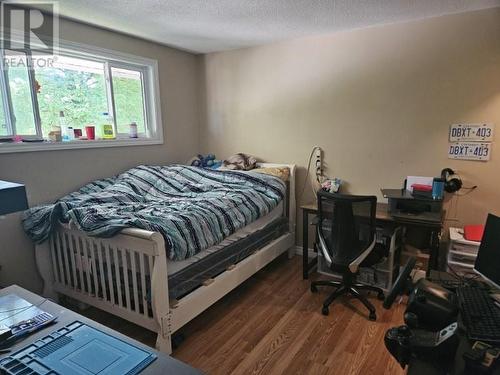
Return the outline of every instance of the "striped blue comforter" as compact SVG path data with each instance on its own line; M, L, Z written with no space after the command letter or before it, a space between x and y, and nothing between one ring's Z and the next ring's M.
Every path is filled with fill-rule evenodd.
M182 260L220 242L226 237L271 211L285 196L285 185L280 179L263 174L228 171L217 171L193 167L175 165L173 166L139 166L115 177L95 181L86 185L79 190L60 199L53 204L40 206L25 211L23 218L23 226L26 232L35 242L40 243L47 239L58 220L67 222L71 219L81 230L92 236L108 237L112 236L124 228L133 227L160 232L166 240L169 258L173 260Z

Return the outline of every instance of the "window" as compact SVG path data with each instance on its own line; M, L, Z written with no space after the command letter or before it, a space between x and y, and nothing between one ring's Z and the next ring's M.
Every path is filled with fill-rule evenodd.
M63 42L58 55L50 56L46 55L34 56L29 50L23 51L1 50L0 99L0 138L4 138L0 144L0 152L5 152L40 149L96 147L142 144L157 144L163 142L159 112L157 70L156 61L85 46ZM69 131L73 135L69 141L63 142L53 135L58 133L60 124L64 124L62 132ZM95 132L95 140L87 139L85 128L94 126ZM131 123L137 124L137 138L131 138ZM60 112L64 112L64 119L60 118ZM107 124L108 128L104 129L103 124Z
M73 127L82 129L87 125L98 125L102 112L108 112L107 94L105 80L105 63L64 56L50 56L53 62L51 67L34 67L35 77L38 84L38 103L40 113L42 132L46 136L53 126L59 125L59 112L63 111L68 125Z
M7 127L7 123L5 119L5 112L4 107L6 104L3 97L3 94L0 90L0 137L8 136L9 132L9 131Z
M136 122L139 134L146 134L144 114L144 99L142 81L142 76L140 72L131 70L116 68L111 68L112 84L113 86L115 109L117 116L117 127L119 133L126 133L128 130L127 123Z
M29 136L36 135L37 133L35 122L32 99L31 85L29 73L27 68L28 60L26 54L6 50L5 57L9 61L15 61L18 63L11 66L6 67L6 78L8 82L8 87L11 103L12 128L11 133Z

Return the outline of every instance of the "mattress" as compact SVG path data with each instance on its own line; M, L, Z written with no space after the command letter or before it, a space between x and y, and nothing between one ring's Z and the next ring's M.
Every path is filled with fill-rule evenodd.
M220 243L205 250L187 259L180 261L168 261L168 271L169 297L174 299L179 298L195 289L208 279L216 276L227 269L227 267L238 262L252 254L255 250L265 245L285 233L288 229L288 220L284 214L284 205L282 201L281 203L265 216L260 218L229 236Z
M223 240L223 241L187 259L179 261L174 261L168 260L168 276L172 275L196 262L197 262L209 255L214 253L225 247L226 247L239 240L246 237L252 233L263 228L276 219L283 216L283 202L280 202L271 212L237 231Z

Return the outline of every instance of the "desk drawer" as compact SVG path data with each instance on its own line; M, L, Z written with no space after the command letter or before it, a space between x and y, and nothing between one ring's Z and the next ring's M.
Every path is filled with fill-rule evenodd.
M452 273L456 273L462 276L467 275L474 274L473 268L474 264L469 264L461 262L453 261L449 260L447 266L447 271Z
M480 247L477 246L462 244L456 242L452 242L449 248L450 253L451 251L455 252L464 253L476 256Z
M452 261L462 263L474 265L477 254L473 254L469 253L454 251L455 250L450 250L448 254L448 261Z

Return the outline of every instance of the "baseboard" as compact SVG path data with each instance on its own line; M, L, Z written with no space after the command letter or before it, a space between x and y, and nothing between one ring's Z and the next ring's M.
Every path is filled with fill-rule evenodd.
M301 246L295 246L295 254L302 256L303 254L303 247ZM316 257L317 255L313 248L309 248L308 251L308 257L311 258Z

